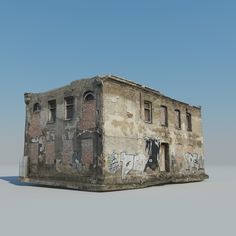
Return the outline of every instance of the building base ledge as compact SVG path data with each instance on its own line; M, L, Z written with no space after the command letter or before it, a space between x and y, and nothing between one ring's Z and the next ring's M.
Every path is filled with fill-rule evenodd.
M51 180L43 179L28 178L20 177L20 181L24 183L28 183L39 186L46 187L52 187L68 189L80 190L85 191L98 192L115 191L133 189L145 188L146 187L162 185L184 183L199 182L209 178L210 177L206 174L200 174L202 175L195 176L191 176L183 178L171 178L164 180L155 180L139 183L134 183L114 184L116 183L110 184L86 183L82 183L65 181L55 180L56 181Z

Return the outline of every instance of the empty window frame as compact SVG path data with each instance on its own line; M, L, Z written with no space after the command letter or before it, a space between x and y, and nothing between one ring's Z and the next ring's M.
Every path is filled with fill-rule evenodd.
M74 97L72 96L68 97L66 97L64 98L65 106L65 120L69 120L73 119L74 113Z
M39 103L35 103L33 107L33 112L35 113L40 112L41 108L40 104Z
M161 124L162 126L166 126L167 128L168 124L168 111L166 106L161 106L161 118L160 116L161 120Z
M148 101L144 101L144 116L145 122L150 123L152 123L152 103Z
M85 102L89 102L95 100L95 99L94 95L92 91L86 91L84 94L84 100Z
M176 109L175 110L175 128L177 129L181 129L181 114L180 110Z
M54 123L56 120L56 100L51 100L49 101L48 102L48 122L50 123Z
M192 119L191 114L187 112L186 115L187 127L187 131L192 131Z

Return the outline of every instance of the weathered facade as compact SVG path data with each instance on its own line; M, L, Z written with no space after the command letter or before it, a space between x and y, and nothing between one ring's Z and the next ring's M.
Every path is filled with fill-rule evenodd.
M21 181L45 185L95 191L104 191L137 188L160 184L171 183L201 181L209 177L205 174L204 165L203 141L201 121L201 108L189 105L165 96L159 92L152 89L118 77L109 75L74 81L70 85L44 93L25 93L26 113L24 157L21 163L20 169Z

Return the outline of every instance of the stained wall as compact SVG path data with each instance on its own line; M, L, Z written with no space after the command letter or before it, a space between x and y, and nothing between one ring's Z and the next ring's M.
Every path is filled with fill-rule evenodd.
M25 94L26 110L26 115L25 142L24 155L27 160L27 176L24 177L39 179L74 181L91 182L95 182L101 178L102 169L100 157L102 150L101 139L100 118L99 114L101 106L101 89L100 82L95 78L76 81L67 86L44 93L29 93ZM56 100L56 114L55 121L50 121L50 116L49 101ZM72 106L68 112L72 112L74 116L70 119L66 118L67 107L65 99L65 98L72 97L73 102ZM85 101L85 94L90 92L90 98Z
M142 183L146 181L165 180L169 178L189 178L199 176L204 173L204 162L203 141L201 119L201 108L188 105L165 96L157 92L111 79L106 79L103 84L103 114L104 124L103 151L105 166L106 183ZM151 122L145 122L145 110L144 105L146 101L151 105ZM161 112L163 106L167 108L168 126L163 126L163 115ZM191 115L192 131L187 131L187 113ZM180 113L180 119L181 127L176 127L176 108Z
M24 155L21 174L22 181L64 187L97 191L104 191L120 189L143 187L151 185L174 182L182 182L199 181L207 178L204 168L204 158L201 119L201 108L189 105L165 96L154 90L113 76L105 76L75 81L67 86L44 93L25 93L26 108L25 141ZM66 108L72 104L69 98L73 98L73 117L67 120L67 114L71 114L72 110ZM56 112L53 116L50 110L54 103L50 101L56 102ZM190 115L190 123L186 115ZM178 110L180 117L176 116ZM162 111L166 111L166 117Z

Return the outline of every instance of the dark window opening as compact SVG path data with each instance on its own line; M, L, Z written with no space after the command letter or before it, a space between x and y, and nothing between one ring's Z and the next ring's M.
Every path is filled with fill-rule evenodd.
M177 129L181 129L181 114L180 110L176 109L175 112L175 128Z
M190 113L186 113L187 125L187 131L192 131L192 118Z
M49 113L48 120L50 123L54 123L56 120L56 100L50 100L52 101L48 101L48 105Z
M88 91L84 93L84 101L87 102L95 100L95 99L94 95L92 91Z
M66 97L65 100L65 118L66 120L70 120L73 119L74 113L74 97L70 96L71 97Z
M41 108L41 107L39 103L35 103L33 107L33 112L34 112L37 113L35 112L40 112Z
M148 101L145 101L144 104L144 114L145 122L150 123L152 122L152 103Z
M166 126L167 128L168 124L168 111L166 106L161 106L161 124L162 126Z

